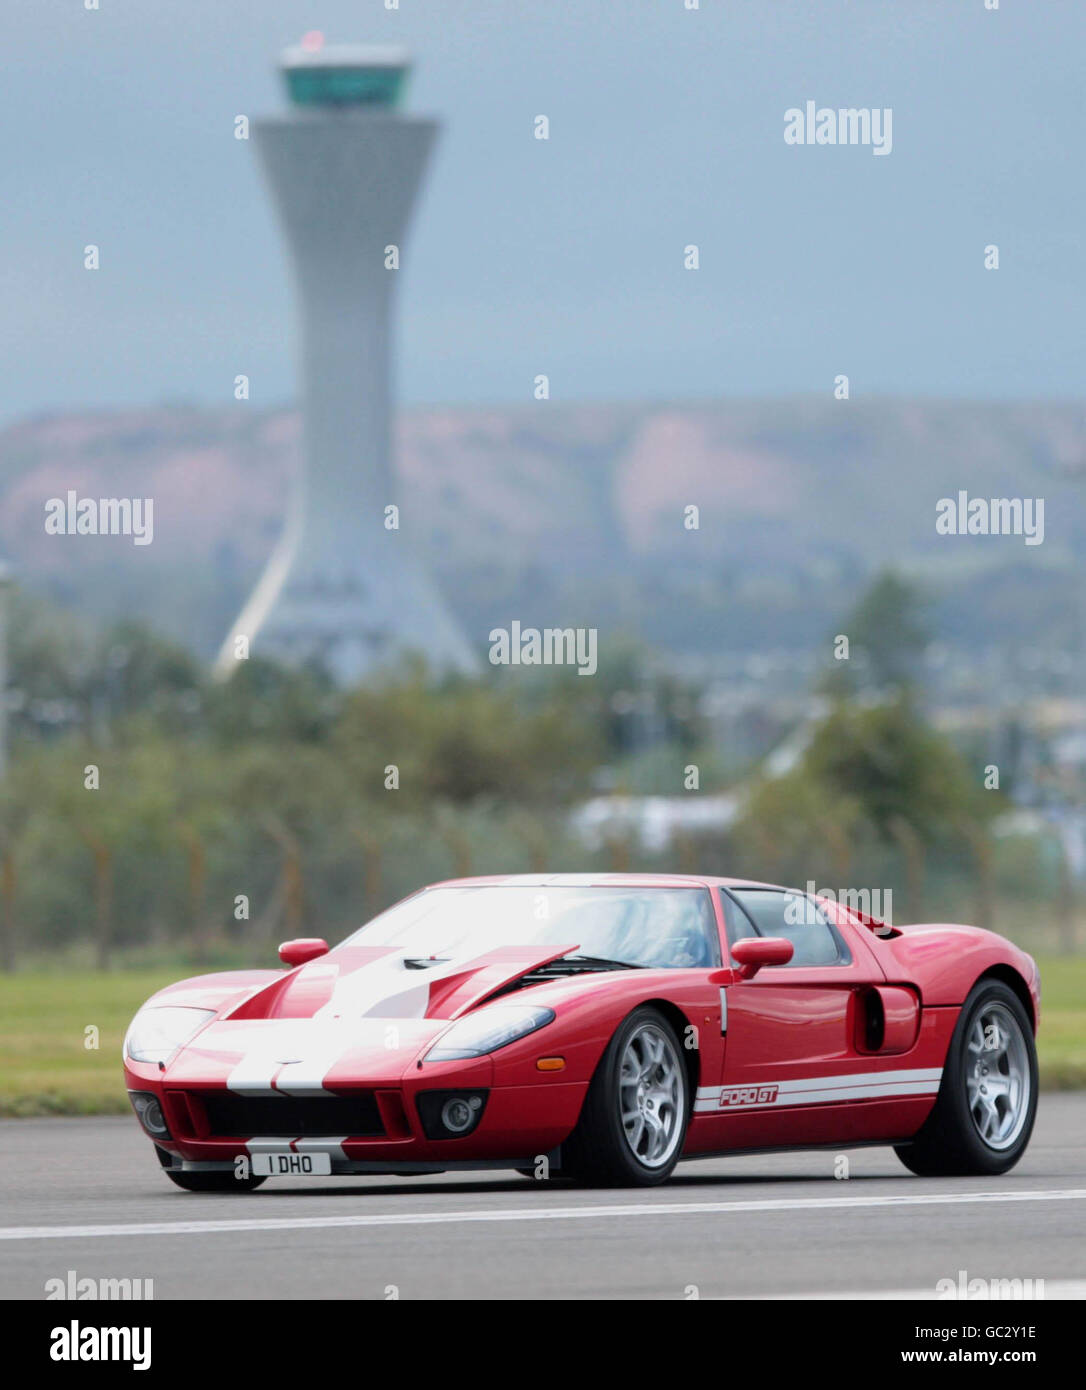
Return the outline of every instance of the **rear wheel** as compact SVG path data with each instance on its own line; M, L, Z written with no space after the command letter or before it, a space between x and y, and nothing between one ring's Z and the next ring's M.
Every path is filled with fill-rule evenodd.
M168 1178L178 1186L190 1192L207 1193L228 1192L243 1193L252 1191L266 1181L266 1176L236 1177L232 1171L220 1171L198 1172L165 1170Z
M593 1184L623 1186L648 1186L660 1184L671 1174L682 1152L690 1109L690 1089L681 1047L671 1024L657 1009L647 1006L635 1010L616 1031L593 1077L576 1130L562 1150L562 1173Z
M1036 1053L1031 1022L1019 998L1006 984L996 980L982 980L966 999L952 1039L935 1108L912 1143L894 1149L905 1166L920 1176L995 1175L1008 1171L1019 1160L1029 1141L1036 1113L1038 1082Z

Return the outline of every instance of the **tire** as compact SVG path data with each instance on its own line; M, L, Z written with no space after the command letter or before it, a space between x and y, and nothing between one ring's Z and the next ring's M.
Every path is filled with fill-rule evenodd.
M629 1015L614 1034L593 1076L576 1129L562 1149L562 1174L594 1186L655 1186L667 1180L681 1156L692 1103L692 1093L680 1043L670 1022L656 1009L645 1005Z
M173 1183L187 1191L201 1193L244 1193L252 1191L266 1181L266 1176L250 1176L246 1178L237 1178L232 1171L190 1172L167 1170L166 1175Z
M1027 1012L1013 990L996 979L981 980L967 997L950 1043L935 1108L911 1143L894 1147L904 1166L919 1176L997 1175L1010 1170L1018 1161L1028 1145L1036 1114L1038 1087L1037 1062L1033 1031ZM995 1047L985 1045L993 1038L998 1039Z

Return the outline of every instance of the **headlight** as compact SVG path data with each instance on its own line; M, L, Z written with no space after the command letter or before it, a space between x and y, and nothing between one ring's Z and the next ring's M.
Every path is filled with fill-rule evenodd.
M543 1027L555 1018L554 1011L545 1007L523 1005L519 1006L493 1006L465 1017L457 1022L443 1034L425 1056L423 1060L433 1062L473 1058L493 1052Z
M137 1062L164 1063L213 1016L215 1011L182 1006L150 1006L140 1010L132 1021L125 1040L124 1049L127 1056Z

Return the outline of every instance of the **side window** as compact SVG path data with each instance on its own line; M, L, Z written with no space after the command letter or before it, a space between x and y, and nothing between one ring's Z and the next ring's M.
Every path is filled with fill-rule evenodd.
M741 933L785 938L793 942L794 952L790 966L823 966L847 963L849 958L846 946L830 922L813 899L800 892L756 889L735 889L731 891L744 911L736 916L746 915L754 930ZM733 936L729 925L729 940L734 941L739 935Z
M724 917L729 948L742 938L754 936L758 933L752 921L738 905L733 897L725 889L718 889Z

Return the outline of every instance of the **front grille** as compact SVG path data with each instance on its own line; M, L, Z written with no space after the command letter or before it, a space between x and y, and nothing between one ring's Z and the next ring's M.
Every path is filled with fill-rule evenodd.
M194 1099L202 1103L211 1135L215 1137L246 1138L267 1137L327 1137L380 1136L385 1132L374 1096L371 1092L307 1098L283 1096L251 1097L236 1095L229 1092L205 1092L191 1093Z

